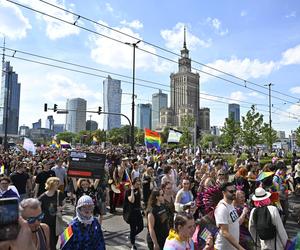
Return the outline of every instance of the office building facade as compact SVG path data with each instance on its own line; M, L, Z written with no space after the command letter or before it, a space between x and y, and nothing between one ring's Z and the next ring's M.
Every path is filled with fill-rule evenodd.
M210 133L210 128L211 130L210 123L210 109L208 108L201 108L199 112L199 124L201 132L206 133Z
M73 98L75 99L71 99L67 100L66 110L67 109L68 110L68 114L66 116L66 131L77 133L86 129L86 110L87 104L86 100L85 100L81 98Z
M122 81L113 79L109 76L103 82L103 110L104 112L115 113L121 113L121 105L122 95L121 82ZM107 114L103 114L103 129L107 131L107 130L111 130L113 128L120 128L121 126L121 116L119 115Z
M54 119L52 115L48 116L47 115L46 123L46 127L45 125L46 128L51 130L54 131Z
M12 66L10 66L10 62L3 62L2 69L2 80L1 84L0 105L0 112L0 129L2 133L5 133L5 128L7 128L7 134L13 134L17 135L19 127L19 120L20 98L20 93L21 85L18 81L18 74L15 73Z
M95 121L91 120L87 120L86 123L86 130L90 131L94 131L98 129L98 123Z
M234 120L238 122L240 122L240 105L238 104L231 103L233 104L229 104L228 107L228 118L232 118Z
M160 112L163 108L167 108L168 106L168 95L161 92L163 91L159 90L159 93L156 93L152 95L152 129L156 129L156 128L160 127Z
M152 105L148 103L149 104L138 104L137 107L137 111L136 126L141 129L147 128L151 129L151 117L152 111L151 113Z

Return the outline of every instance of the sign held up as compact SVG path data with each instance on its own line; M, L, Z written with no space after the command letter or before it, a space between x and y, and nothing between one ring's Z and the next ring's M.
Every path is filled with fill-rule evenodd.
M105 175L105 170L104 168L106 160L106 155L104 154L99 154L87 152L81 152L72 151L70 152L69 167L67 173L70 177L88 178L95 179L103 179Z

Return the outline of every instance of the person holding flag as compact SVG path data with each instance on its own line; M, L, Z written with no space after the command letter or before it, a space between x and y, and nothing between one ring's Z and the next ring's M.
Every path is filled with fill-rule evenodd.
M99 222L97 218L93 216L94 203L91 197L87 195L83 195L78 201L76 208L76 217L71 221L69 225L65 230L60 236L61 250L80 250L84 249L105 250L106 248L102 230Z

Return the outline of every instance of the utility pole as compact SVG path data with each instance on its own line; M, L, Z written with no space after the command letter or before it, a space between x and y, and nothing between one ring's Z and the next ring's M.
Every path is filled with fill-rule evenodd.
M9 93L10 89L11 73L10 69L6 70L5 65L5 37L4 35L3 46L2 65L2 74L4 85L7 81L5 96L5 100L3 104L3 117L5 117L4 130L4 148L6 152L8 149L8 140L7 136L8 132L8 120L9 112L8 114L9 108ZM3 124L3 120L4 120L3 118L2 122ZM4 113L5 110L5 115ZM7 80L6 78L7 76Z
M133 69L132 86L132 109L131 126L131 148L133 151L135 143L134 132L134 124L135 106L135 51L138 46L136 45L141 42L140 40L134 43L130 43L126 42L125 44L133 47Z
M271 97L271 86L275 85L271 83L270 82L267 86L269 87L269 136L271 140L272 132L272 121L271 112L272 114L271 110L272 108ZM270 154L272 151L272 145L270 142Z

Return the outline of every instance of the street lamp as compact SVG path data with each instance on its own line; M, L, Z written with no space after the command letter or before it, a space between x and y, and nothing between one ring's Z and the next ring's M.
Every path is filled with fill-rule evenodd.
M132 86L132 111L131 128L131 148L133 151L135 142L134 137L134 122L135 104L135 49L137 48L137 44L141 42L140 40L134 43L130 43L126 42L125 44L133 47L133 69Z

